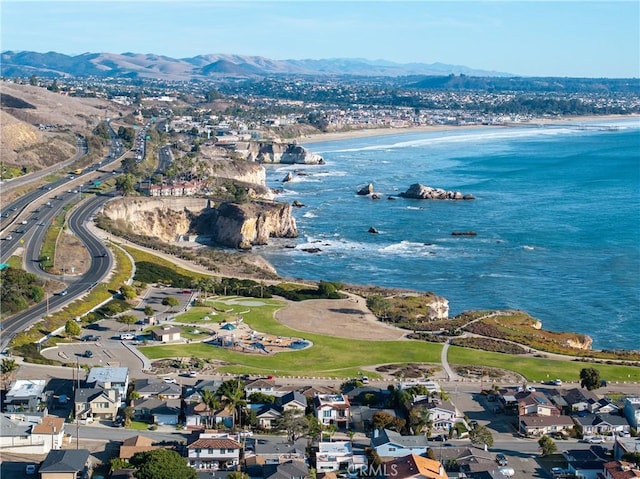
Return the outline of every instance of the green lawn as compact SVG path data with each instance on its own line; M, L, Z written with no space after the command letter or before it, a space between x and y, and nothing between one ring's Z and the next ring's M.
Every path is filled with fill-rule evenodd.
M448 353L448 360L451 364L468 365L481 365L511 370L518 372L531 381L539 382L557 378L566 381L579 381L580 370L585 367L593 367L599 370L602 378L611 381L640 381L640 368L620 365L598 364L575 361L564 361L541 358L524 358L520 356L489 352L452 346Z
M233 309L238 312L250 311L243 315L245 322L253 329L260 332L289 337L301 337L314 343L313 347L304 350L294 351L272 355L243 354L202 343L143 347L141 351L151 359L192 356L203 358L222 360L233 364L223 369L232 372L249 372L265 374L319 376L352 377L357 374L361 367L381 363L438 362L442 345L415 341L371 341L353 340L295 331L279 323L274 319L273 313L284 304L276 300L254 299L266 304L259 307L250 307L225 303L230 298L226 298L218 303L211 303L220 309Z

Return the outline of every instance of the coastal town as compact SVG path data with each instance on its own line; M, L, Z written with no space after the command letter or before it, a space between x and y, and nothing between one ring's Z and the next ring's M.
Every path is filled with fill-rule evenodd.
M640 91L615 80L604 91L598 82L583 92L532 91L533 80L525 90L409 88L390 78L277 77L247 81L224 77L213 82L87 77L34 76L3 79L2 230L2 403L0 444L1 474L6 477L151 478L163 468L174 477L236 479L326 479L372 477L389 479L640 478L640 358L636 350L593 351L590 336L542 330L540 323L521 311L479 311L450 317L447 299L429 293L355 285L282 278L251 249L273 240L298 236L290 205L273 201L276 192L266 187L264 164L321 165L324 158L300 146L302 140L490 126L584 125L588 118L633 118L640 113ZM472 200L474 195L414 183L404 195L429 201ZM373 184L352 194L374 198ZM453 236L475 236L471 231L454 231Z

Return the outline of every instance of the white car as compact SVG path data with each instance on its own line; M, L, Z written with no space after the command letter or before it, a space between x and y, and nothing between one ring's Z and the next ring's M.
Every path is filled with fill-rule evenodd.
M123 333L121 334L120 335L120 340L131 340L135 339L135 335L132 333Z
M177 382L175 378L169 377L164 377L163 380L165 383L174 384Z
M591 444L601 444L605 442L605 441L604 437L600 436L593 436L589 438L587 442Z
M192 378L196 378L197 376L197 372L195 371L190 371L188 374L189 377Z

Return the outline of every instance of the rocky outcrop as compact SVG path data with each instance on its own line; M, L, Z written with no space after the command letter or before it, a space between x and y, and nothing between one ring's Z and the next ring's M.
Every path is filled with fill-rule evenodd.
M368 230L369 233L373 234L377 234L379 233L377 229L373 226L371 226Z
M593 341L592 338L586 335L580 335L566 340L566 345L572 348L583 350L591 350Z
M283 178L282 182L288 182L293 180L293 176L292 172L288 172L286 176Z
M246 150L242 151L243 145L238 145L238 153L242 154L247 160L259 163L303 164L324 164L324 159L319 155L311 153L305 148L294 143L264 142L250 142L245 144Z
M370 195L374 193L374 189L373 184L370 183L357 191L357 195L363 196Z
M209 236L218 244L234 248L249 249L254 245L267 244L270 237L294 238L298 236L295 220L291 214L290 204L267 201L257 201L240 204L226 203L215 205L207 199L191 198L146 198L119 198L106 204L102 213L112 220L117 221L127 229L137 234L152 236L167 242L177 241L185 236Z
M439 188L435 188L417 183L416 184L412 184L406 192L400 194L399 196L407 198L420 199L445 200L471 200L476 198L471 194L465 194L455 191L449 191Z
M293 238L298 236L295 220L291 214L291 205L284 203L261 201L243 204L225 203L218 206L212 216L212 229L214 241L222 245L242 249L249 249L254 245L262 245L267 244L270 237Z

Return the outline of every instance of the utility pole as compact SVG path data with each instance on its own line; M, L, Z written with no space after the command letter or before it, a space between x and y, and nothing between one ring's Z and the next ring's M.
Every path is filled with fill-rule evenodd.
M75 416L76 422L76 448L78 451L79 447L79 421L78 414L77 410ZM79 388L79 384L80 382L79 375L79 360L80 359L76 358L76 377L77 375L76 392ZM74 408L76 407L75 404L76 404L75 399L75 393L74 396Z

